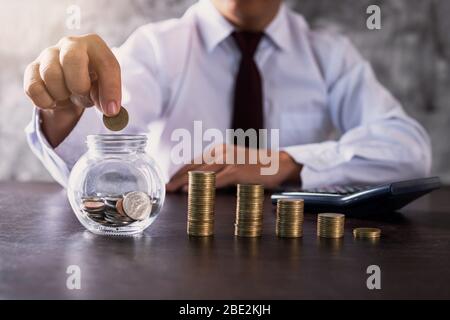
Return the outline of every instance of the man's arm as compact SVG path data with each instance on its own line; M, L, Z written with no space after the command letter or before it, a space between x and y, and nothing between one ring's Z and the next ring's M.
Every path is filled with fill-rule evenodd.
M406 114L398 102L377 80L369 64L361 57L348 40L342 37L318 34L313 43L313 47L320 63L329 93L329 110L334 125L342 133L338 141L327 141L320 143L288 147L284 149L299 163L304 165L301 175L304 187L339 184L375 184L380 182L426 176L430 173L431 161L431 149L428 135L420 125Z
M30 95L36 107L33 113L33 118L26 130L29 143L33 151L43 163L55 179L65 187L70 170L74 164L85 151L85 141L87 135L105 132L101 120L101 114L111 115L117 113L108 108L108 102L116 101L119 106L121 102L126 106L130 116L130 123L123 133L133 133L145 131L147 123L160 111L161 101L161 94L159 85L153 73L152 58L152 48L147 34L149 30L138 29L118 50L110 50L99 45L98 49L108 50L115 62L103 62L102 67L119 74L109 78L105 76L100 76L89 67L88 74L91 87L88 95L79 93L87 91L80 88L67 99L54 105L53 94L46 98L48 104L44 104L41 98L51 92L32 70L35 62L28 67L24 82L25 89ZM94 101L96 108L84 108L89 105L89 101ZM60 87L64 86L69 87L64 73L64 82ZM54 63L44 69L55 68ZM107 69L112 64L118 66ZM124 69L121 74L119 65ZM80 71L74 75L80 76ZM101 84L105 79L105 86ZM93 55L99 55L98 51ZM36 81L40 86L35 85Z

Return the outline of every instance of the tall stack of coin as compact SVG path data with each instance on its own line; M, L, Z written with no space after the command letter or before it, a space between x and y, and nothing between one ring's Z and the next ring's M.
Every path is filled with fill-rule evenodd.
M237 202L236 211L235 234L236 236L249 237L257 237L261 235L263 223L264 188L262 185L247 185L237 184Z
M214 232L214 212L215 190L215 172L195 171L190 171L189 174L188 197L188 215L187 234L194 236L211 236Z
M304 201L301 199L279 199L277 203L276 235L280 237L290 237L288 238L302 237L303 233L304 209Z
M331 213L322 213L318 215L317 226L317 235L321 237L328 238L340 238L344 236L345 215L341 214Z

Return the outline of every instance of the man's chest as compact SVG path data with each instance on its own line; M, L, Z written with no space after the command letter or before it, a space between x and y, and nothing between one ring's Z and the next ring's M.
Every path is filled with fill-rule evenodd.
M331 133L331 123L328 108L326 88L317 69L313 65L303 62L294 56L282 56L273 52L267 51L255 56L262 80L263 110L265 128L270 129L280 129L280 146L322 141ZM168 122L184 127L197 120L202 121L205 127L224 130L230 127L234 104L234 96L236 76L239 65L240 57L225 51L209 55L192 54L175 83L176 87L171 88L171 95L167 102L164 117Z

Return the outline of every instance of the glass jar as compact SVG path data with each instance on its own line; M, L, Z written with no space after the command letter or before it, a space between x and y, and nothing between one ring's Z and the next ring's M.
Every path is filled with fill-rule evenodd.
M147 135L134 135L103 134L87 136L88 151L77 161L70 174L68 188L68 197L72 208L81 224L93 233L105 235L133 235L141 232L152 224L163 206L165 194L165 186L159 170L154 160L146 153Z

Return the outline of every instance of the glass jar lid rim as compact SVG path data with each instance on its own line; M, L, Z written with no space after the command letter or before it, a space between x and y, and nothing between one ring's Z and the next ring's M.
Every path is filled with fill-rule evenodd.
M92 135L88 135L87 137L87 141L96 142L111 142L130 141L130 142L134 141L138 142L139 141L145 141L148 139L147 135L143 134L94 134Z

